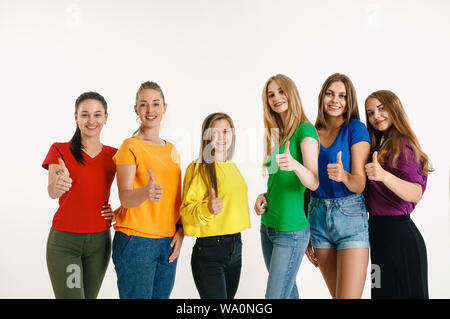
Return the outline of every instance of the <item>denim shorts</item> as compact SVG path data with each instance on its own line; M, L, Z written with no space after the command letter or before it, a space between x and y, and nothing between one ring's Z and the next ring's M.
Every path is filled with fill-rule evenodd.
M308 209L308 217L311 229L311 245L315 248L334 248L338 250L353 248L370 248L368 228L368 214L365 205L363 194L354 194L349 196L340 198L330 199L315 198L311 197Z

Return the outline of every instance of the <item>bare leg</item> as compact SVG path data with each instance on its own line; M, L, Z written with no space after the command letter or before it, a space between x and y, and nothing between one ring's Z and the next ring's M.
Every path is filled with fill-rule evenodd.
M369 249L361 248L356 248L350 249L339 250L337 253L337 272L336 299L360 299L362 295L367 274L368 261L369 253Z
M319 268L326 283L330 293L333 299L337 298L336 297L337 269L337 252L335 248L313 248L318 260Z

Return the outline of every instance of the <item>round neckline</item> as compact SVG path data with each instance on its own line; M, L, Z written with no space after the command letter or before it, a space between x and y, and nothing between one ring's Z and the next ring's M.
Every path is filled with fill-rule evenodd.
M165 147L169 144L168 143L165 139L161 139L163 140L165 144L163 145L156 145L150 144L138 136L133 136L133 137L138 139L139 140L143 143L149 146L154 147Z

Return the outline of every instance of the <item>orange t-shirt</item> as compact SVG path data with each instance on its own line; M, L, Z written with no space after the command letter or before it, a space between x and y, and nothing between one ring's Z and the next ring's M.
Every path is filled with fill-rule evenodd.
M175 226L179 218L179 211L181 203L181 180L180 157L178 152L173 144L168 142L163 146L154 146L147 143L137 136L125 140L113 158L116 166L123 165L136 165L136 173L133 185L133 189L144 187L148 184L149 176L147 169L151 169L156 183L163 185L163 192L160 202L155 202L148 200L136 207L130 208L121 207L116 217L115 230L120 231L130 236L132 235L149 238L157 238L170 237L174 235L176 230Z

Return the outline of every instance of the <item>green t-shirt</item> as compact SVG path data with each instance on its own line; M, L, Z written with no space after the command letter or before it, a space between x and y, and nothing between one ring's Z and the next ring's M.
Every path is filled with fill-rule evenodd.
M280 231L293 232L299 231L307 228L309 223L304 211L304 197L305 187L293 171L283 171L279 169L275 156L285 151L285 143L278 147L268 160L267 165L269 176L266 195L267 203L266 211L261 218L261 222L266 226L276 229ZM306 122L302 122L290 138L290 153L293 158L303 165L303 159L301 151L301 143L305 137L311 137L318 140L316 131L313 125Z

